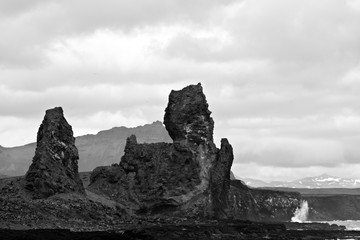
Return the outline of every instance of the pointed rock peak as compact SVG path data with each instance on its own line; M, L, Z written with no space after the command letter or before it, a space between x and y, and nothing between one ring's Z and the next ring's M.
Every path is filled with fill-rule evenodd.
M54 107L56 108L46 110L46 115L63 115L63 111L62 107Z
M135 135L133 133L131 136L127 138L127 145L136 145L137 143L137 139Z
M213 140L213 134L214 122L212 118L210 117L211 113L208 108L208 104L201 85L200 84L188 86L178 91L171 91L167 108L165 109L164 124L170 136L174 142L186 140L187 142L196 144L212 142Z
M225 147L225 145L229 145L229 142L227 138L222 138L221 141L221 148L224 144Z
M219 151L215 162L211 170L211 180L210 184L214 215L219 218L226 216L225 210L228 206L228 195L230 188L231 168L234 158L233 153L233 149L226 138L222 138L221 141L221 147Z
M126 140L126 143L124 151L126 153L133 152L135 147L136 147L137 143L137 139L135 135L133 135L129 136Z
M43 198L48 197L57 193L74 192L85 193L78 171L78 160L79 158L78 151L75 145L75 139L73 135L72 127L68 123L63 115L63 111L61 107L56 108L47 110L43 121L38 131L37 138L37 145L33 161L26 175L26 189L33 193L34 198Z

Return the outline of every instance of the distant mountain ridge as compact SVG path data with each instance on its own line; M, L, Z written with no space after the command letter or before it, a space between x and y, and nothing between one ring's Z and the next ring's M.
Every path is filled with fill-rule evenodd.
M326 174L321 175L313 177L309 177L296 180L287 182L285 181L277 181L267 182L255 179L249 178L242 178L243 181L248 185L252 187L274 187L279 188L277 187L290 188L360 188L360 179L344 178L333 176Z
M148 124L132 128L122 127L115 127L111 129L101 131L95 135L91 134L76 137L75 145L77 146L79 153L79 171L92 171L95 167L100 166L110 165L114 163L119 163L126 143L126 138L135 133L139 142L153 143L156 142L172 142L163 124L159 121L156 121L151 124ZM17 147L7 148L0 146L0 173L9 176L17 176L24 175L28 169L31 163L35 153L36 143L31 143L26 145Z

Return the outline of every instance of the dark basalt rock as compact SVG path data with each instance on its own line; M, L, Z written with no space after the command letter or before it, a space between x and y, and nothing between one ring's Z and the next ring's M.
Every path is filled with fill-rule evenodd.
M234 156L233 155L233 150L227 139L221 139L221 147L219 151L215 162L212 167L210 175L210 185L212 201L214 213L215 217L219 218L220 217L226 217L226 213L225 211L229 205L228 199L230 187L230 174Z
M34 158L25 178L26 183L25 188L30 191L35 198L45 198L58 193L78 192L84 194L85 192L83 185L78 172L78 160L79 158L78 151L75 145L75 139L73 135L72 127L69 125L64 117L62 107L57 107L53 109L47 110L43 121L38 131L37 138L37 145Z
M201 223L173 224L145 226L134 226L127 227L123 232L115 231L84 231L80 232L67 229L44 229L20 230L0 229L0 234L3 240L14 239L24 239L35 240L44 239L61 240L74 239L91 240L95 239L100 240L136 240L140 239L151 240L157 239L158 240L170 239L175 240L207 240L211 239L228 240L240 239L245 240L263 239L282 240L315 239L319 240L328 239L359 239L360 232L354 231L345 231L340 228L327 228L313 229L309 223L310 228L298 224L297 230L288 230L288 224L274 223L265 223L230 221L232 222L215 222ZM327 224L315 224L318 226Z
M199 144L213 142L213 135L214 121L210 116L211 112L209 111L207 102L200 83L196 85L191 85L179 91L171 91L167 108L165 109L164 124L170 136L174 142L179 142L186 141L187 144L191 143L199 145Z
M218 169L217 175L214 179L214 191L220 190L225 183L215 186L215 181L222 177L229 175L232 159L226 159L227 155L221 151L218 156L218 150L213 142L213 130L214 122L210 116L211 112L208 109L208 105L200 84L189 86L179 91L172 91L169 97L169 101L164 118L165 125L174 143L137 144L136 136L130 136L127 140L124 154L119 164L111 167L102 167L95 169L91 177L90 189L107 194L117 201L125 204L134 212L151 214L151 213L180 211L182 206L194 198L204 195L209 201L201 210L203 215L213 216L219 207L214 208L210 199L211 192L209 188L211 169L217 161L216 168L220 168L224 165L229 166L224 174L222 169ZM218 206L222 205L223 198L216 196L215 201ZM229 187L229 181L228 186L215 195L225 194ZM230 149L232 154L232 147L227 142L227 149Z
M261 209L252 195L251 190L245 186L241 188L230 186L230 171L234 157L232 147L226 138L221 140L221 148L217 149L213 141L213 132L214 124L201 84L188 86L179 91L174 91L170 93L168 106L165 111L164 123L174 143L163 143L141 144L137 143L136 136L130 136L127 140L124 155L119 163L110 167L99 167L94 170L91 176L90 190L101 194L105 194L114 200L124 205L129 211L139 214L168 214L195 217L249 219L260 220L270 216L259 213ZM294 211L300 202L295 202L294 207L282 206L290 211Z

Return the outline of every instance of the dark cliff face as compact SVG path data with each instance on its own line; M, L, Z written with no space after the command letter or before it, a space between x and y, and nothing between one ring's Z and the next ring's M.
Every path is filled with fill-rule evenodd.
M254 198L259 217L261 220L272 221L289 221L294 215L295 210L300 206L301 202L301 194L294 192L290 193L290 192L275 191L259 189L251 189L251 194Z
M200 84L188 86L179 91L174 91L170 93L168 105L165 111L164 123L174 143L164 143L142 144L137 143L136 136L132 136L127 139L124 154L119 164L108 167L98 167L92 172L89 190L104 194L122 204L131 212L147 214L178 214L182 216L194 216L215 218L260 219L260 208L252 194L251 190L246 187L230 186L230 172L234 157L232 147L226 138L221 140L221 148L217 149L213 141L213 133L214 123L202 88Z
M303 196L304 200L308 201L309 209L309 213L308 220L313 221L321 221L344 220L360 220L360 195L322 195L317 196L313 195L314 196Z
M75 139L73 135L72 127L69 125L64 117L62 108L58 107L53 109L47 110L43 121L38 131L37 138L37 145L33 161L25 177L26 183L26 189L30 191L35 198L43 198L48 197L57 193L75 192L84 193L84 189L78 173L78 160L79 158L78 151L75 145Z
M261 189L255 189L247 187L241 180L231 180L231 188L228 196L229 200L229 206L226 212L228 218L243 219L258 221L290 221L293 216L296 209L300 206L301 200L301 195L296 192L290 192L276 191Z

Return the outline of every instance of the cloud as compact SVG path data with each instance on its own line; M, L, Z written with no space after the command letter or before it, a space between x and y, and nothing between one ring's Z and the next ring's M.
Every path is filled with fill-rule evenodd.
M291 167L319 166L336 167L340 162L344 162L344 150L342 144L336 141L324 139L300 139L277 137L270 137L268 138L260 138L252 140L248 140L245 144L238 146L237 162L246 163L258 163L264 166Z
M121 29L126 31L130 31L148 26L182 22L206 22L208 16L215 10L233 1L221 1L215 0L207 1L201 0L190 3L185 3L177 0L145 1L116 1L112 0L105 3L99 0L89 1L43 1L39 0L37 1L29 1L25 4L14 1L3 1L0 6L0 21L0 30L2 33L2 37L0 41L0 51L3 53L0 59L0 67L32 67L43 64L46 59L41 50L46 47L53 41L58 38L70 37L75 35L92 33L100 29Z
M200 38L191 34L181 34L170 43L167 50L169 57L182 58L204 62L239 61L246 61L253 60L268 61L271 66L271 75L264 75L252 80L264 84L296 84L311 88L322 88L329 84L333 84L348 70L358 63L360 33L356 24L360 19L358 12L346 1L319 1L315 3L311 1L290 1L280 0L268 2L260 0L258 1L247 1L232 5L223 13L231 12L228 17L224 17L216 26L221 30L217 37Z
M121 125L132 126L162 119L169 92L173 89L180 89L189 84L202 83L215 123L215 139L218 144L221 137L228 137L234 148L236 157L235 164L240 166L260 166L265 171L273 170L278 176L289 168L295 174L302 174L306 168L312 166L313 172L339 168L346 169L355 164L360 156L357 145L360 139L360 103L357 98L360 87L360 35L357 24L360 19L360 5L354 0L299 1L287 0L208 1L202 0L188 2L176 0L140 1L54 1L35 0L24 3L16 0L0 2L0 30L2 34L0 41L0 93L2 97L0 117L0 144L9 146L27 143L43 116L45 109L61 105L76 134L94 133L103 129ZM23 127L16 130L15 122ZM22 131L25 137L17 137Z

